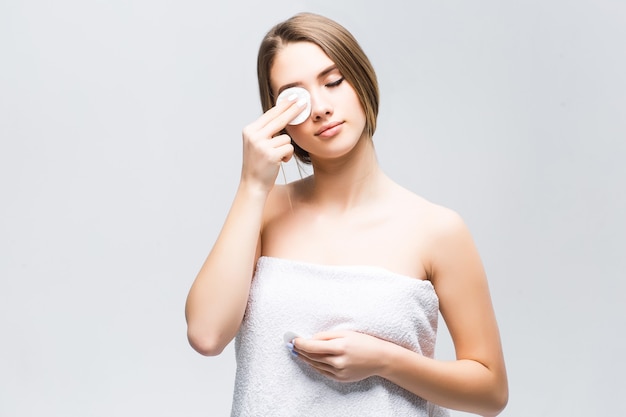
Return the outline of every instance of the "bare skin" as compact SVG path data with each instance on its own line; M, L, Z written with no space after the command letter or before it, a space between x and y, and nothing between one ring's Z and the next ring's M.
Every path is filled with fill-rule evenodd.
M302 125L287 126L288 134L311 155L314 176L283 186L274 186L280 163L292 157L293 149L285 135L276 136L300 110L296 102L280 103L243 130L244 160L240 185L224 227L191 288L186 307L189 341L195 349L206 355L217 355L232 340L241 325L256 261L262 255L322 264L378 266L417 279L429 279L433 284L440 301L440 308L455 346L457 360L445 362L428 358L389 342L361 333L346 331L320 333L309 339L297 338L294 344L300 358L322 374L340 381L356 381L376 374L434 403L486 416L495 416L505 407L508 397L507 380L498 329L482 264L470 234L462 219L451 210L431 203L396 184L378 166L372 139L364 134L365 116L352 87L333 66L333 62L314 44L292 42L277 54L271 73L271 80L275 95L285 86L296 83L310 91L312 99L312 115Z

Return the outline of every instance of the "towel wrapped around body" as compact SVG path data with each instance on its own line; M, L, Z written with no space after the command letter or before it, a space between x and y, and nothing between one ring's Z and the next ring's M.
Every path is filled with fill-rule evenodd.
M357 382L344 383L333 380L316 372L308 365L292 355L285 345L283 336L288 330L306 338L320 331L349 330L365 333L394 343L429 357L433 357L438 318L438 298L430 281L417 279L394 273L380 267L323 265L263 256L259 258L252 282L247 309L235 343L237 367L231 417L343 416L376 417L398 416L441 417L448 416L447 410L428 402L381 377L373 376Z

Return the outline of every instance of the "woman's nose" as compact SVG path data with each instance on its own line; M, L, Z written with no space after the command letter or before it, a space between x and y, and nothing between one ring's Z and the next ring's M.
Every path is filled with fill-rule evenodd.
M329 98L322 92L311 92L311 116L312 120L317 121L323 120L329 116L333 114L333 107Z

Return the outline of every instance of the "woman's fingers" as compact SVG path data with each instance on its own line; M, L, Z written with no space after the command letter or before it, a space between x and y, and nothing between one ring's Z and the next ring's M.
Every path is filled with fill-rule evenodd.
M312 339L296 338L294 341L294 347L297 349L298 353L302 352L302 353L314 355L335 355L343 353L343 344L340 339L336 338L326 339Z
M259 187L263 190L269 191L274 185L281 162L289 161L294 153L294 149L289 136L285 134L273 137L265 135L263 132L255 131L253 126L248 125L243 132L243 140L244 150L242 172L242 178L248 184L252 184Z
M298 337L293 342L295 352L304 360L310 364L320 363L329 364L329 359L340 353L332 341L324 340L306 339Z
M333 374L337 371L335 367L323 360L317 360L302 356L299 356L301 360L305 362L319 371L324 372L328 374Z
M380 361L383 345L387 343L375 337L358 332L350 331L330 331L316 334L313 338L308 339L297 337L294 341L294 350L301 359L325 375L331 375L336 379L343 381L356 381L376 374L380 367Z
M284 162L288 162L294 154L294 146L289 142L287 143L273 148L274 154L274 160Z
M355 380L362 379L363 376L351 369L350 370L348 358L344 355L324 354L315 354L307 352L297 351L299 359L306 363L317 371L326 376L341 381ZM355 379L355 375L359 375Z
M285 134L278 134L302 109L302 104L291 97L266 112L256 120L244 128L242 134L243 138L244 152L242 175L247 184L254 184L267 191L273 187L281 162L288 162L293 155L294 149L289 136Z
M293 146L291 143L291 139L288 135L284 134L270 139L268 141L270 147L273 151L273 160L277 161L281 161L285 162L289 160L293 154L294 150Z
M306 101L298 101L295 95L291 97L265 112L262 116L250 125L253 129L263 133L266 136L270 137L283 130L291 120L293 120L302 110L306 103Z

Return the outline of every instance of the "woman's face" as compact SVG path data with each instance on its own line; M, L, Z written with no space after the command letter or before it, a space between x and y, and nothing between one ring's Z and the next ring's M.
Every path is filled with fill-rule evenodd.
M301 124L287 127L287 132L300 147L308 152L313 159L332 159L346 155L354 148L364 133L366 117L355 90L343 77L331 59L315 44L308 42L297 42L288 44L276 54L270 73L270 83L275 98L286 88L296 86L305 88L311 95L311 116Z

